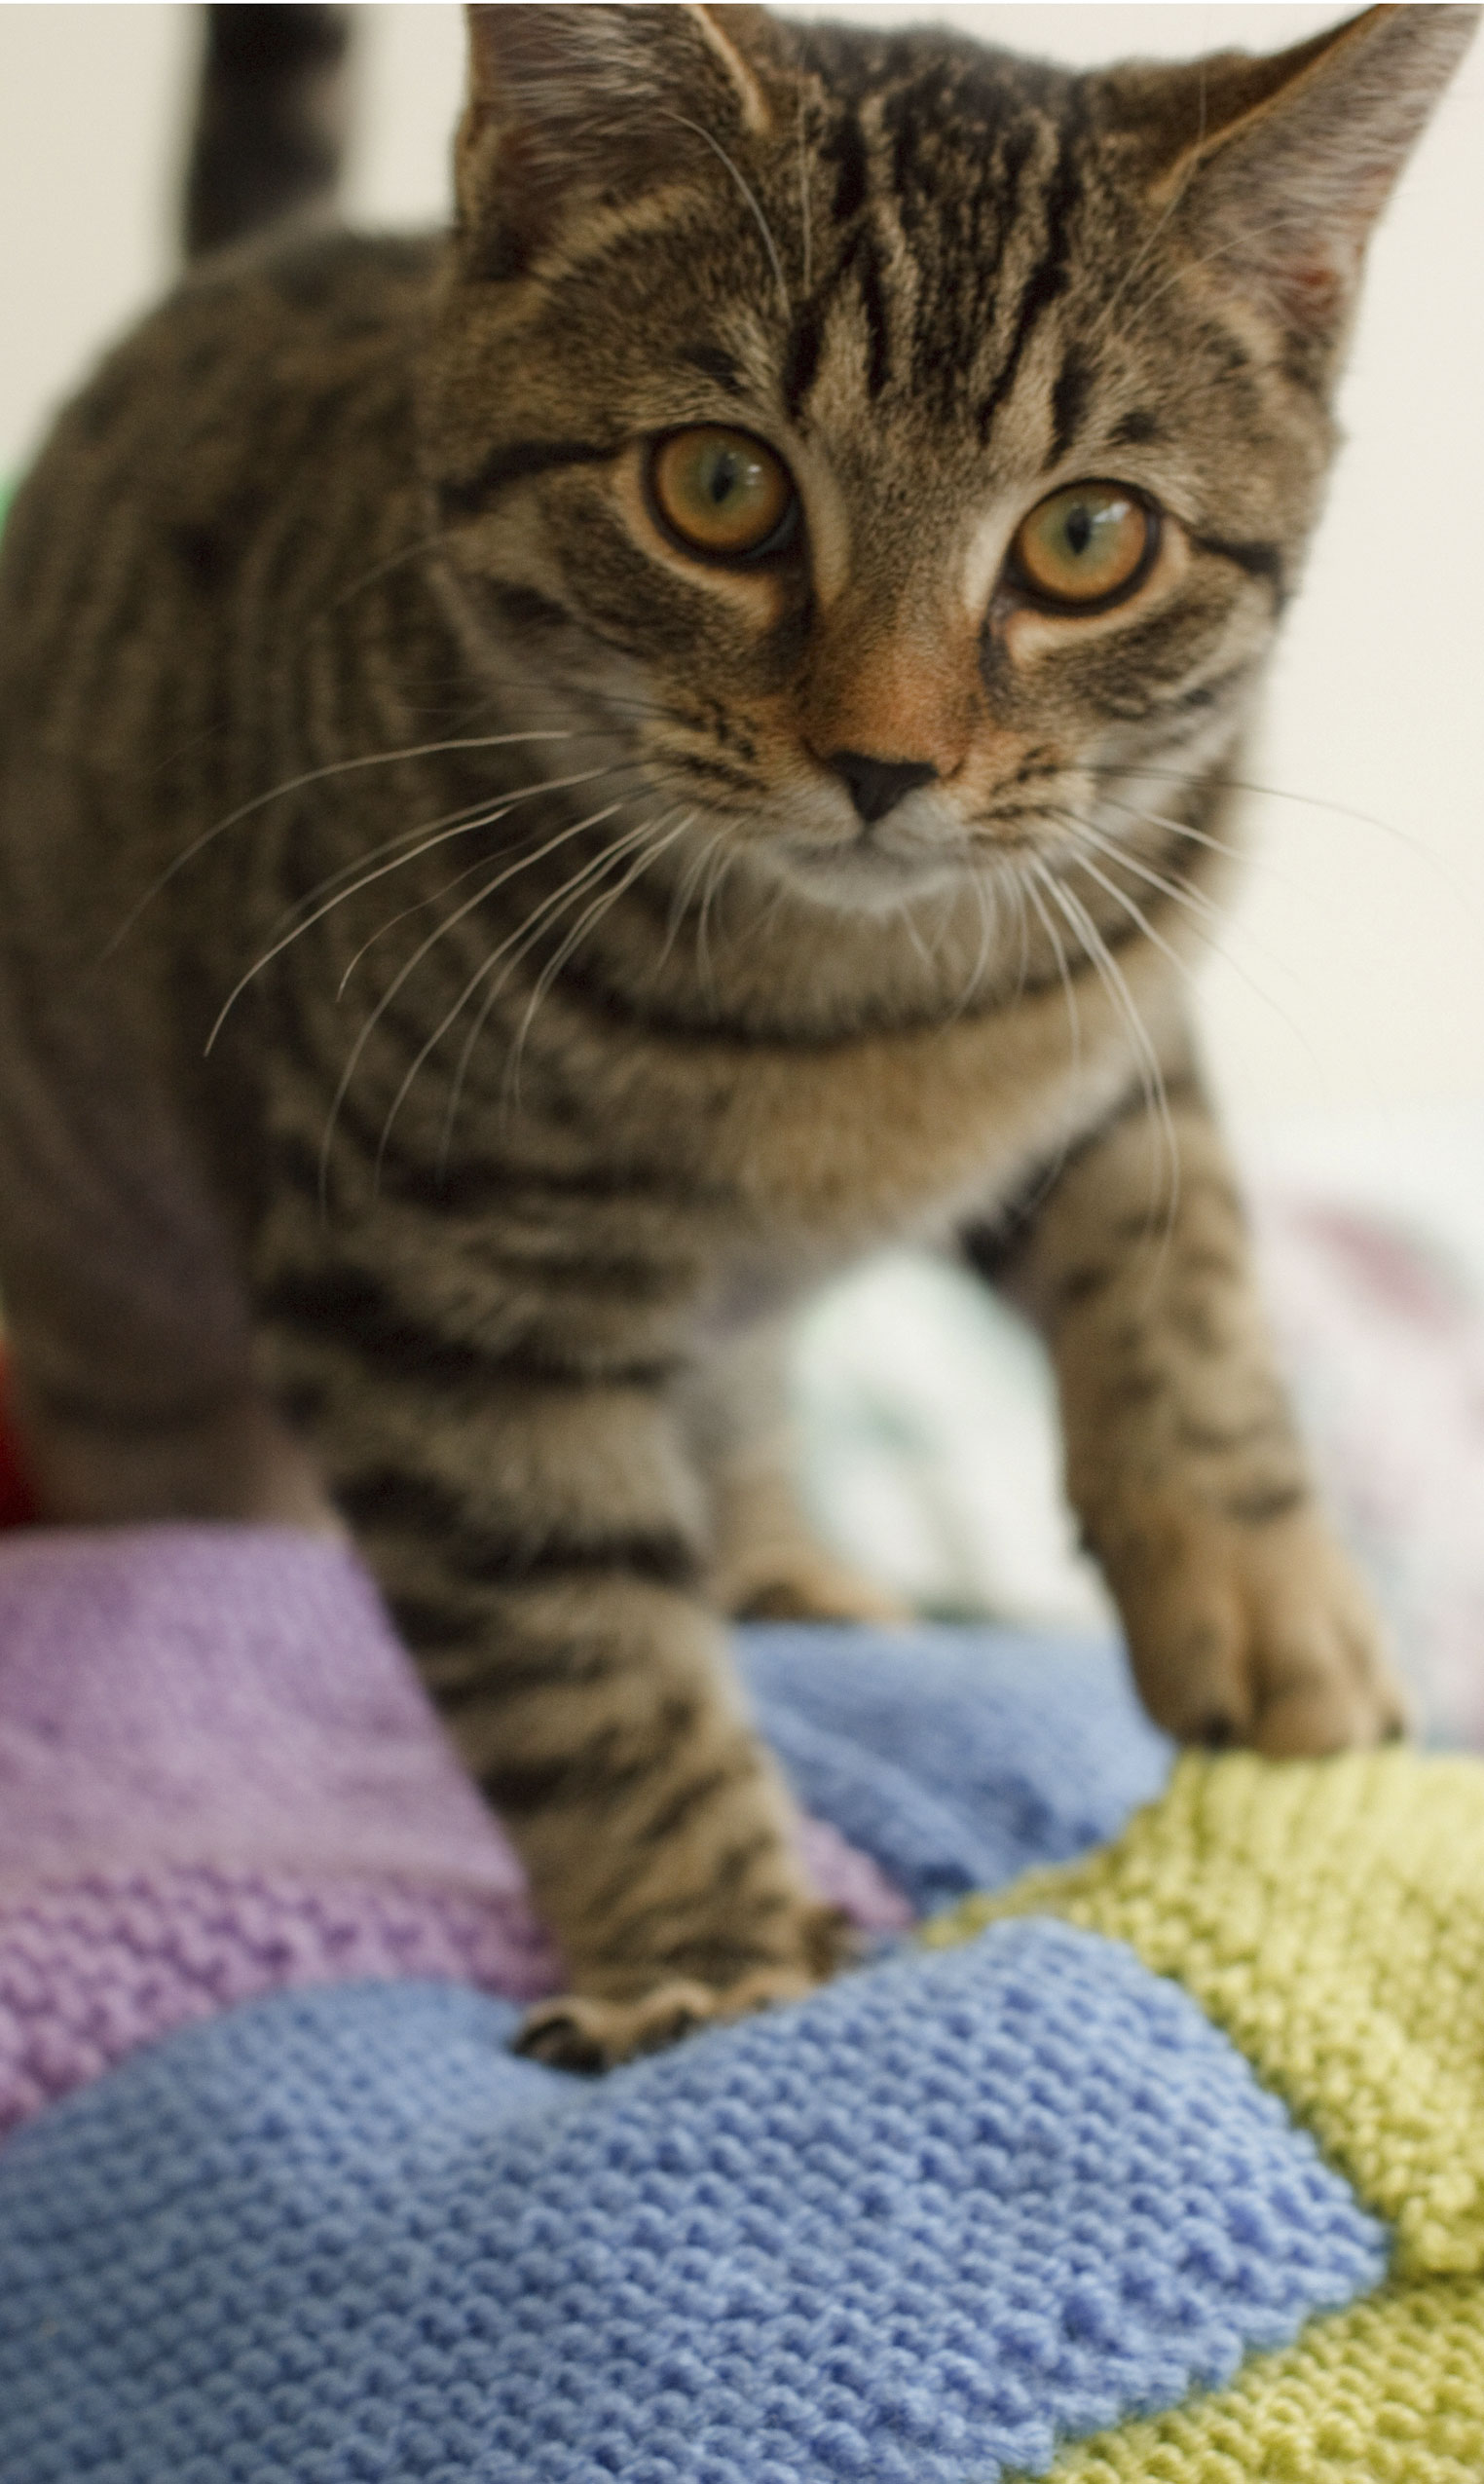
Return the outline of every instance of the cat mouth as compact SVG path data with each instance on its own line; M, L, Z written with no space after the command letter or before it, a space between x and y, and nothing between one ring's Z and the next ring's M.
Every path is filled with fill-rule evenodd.
M771 851L775 869L812 897L872 910L962 887L985 869L985 860L962 834L937 837L883 837L879 824L871 824L846 840L794 836L774 842Z

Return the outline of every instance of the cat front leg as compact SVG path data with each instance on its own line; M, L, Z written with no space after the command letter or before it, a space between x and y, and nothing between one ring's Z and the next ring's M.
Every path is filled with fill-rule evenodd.
M1369 1598L1317 1508L1256 1284L1244 1218L1226 1150L1189 1062L1170 1069L1166 1121L1137 1093L1071 1155L1009 1251L1004 1276L1046 1333L1058 1376L1069 1495L1122 1612L1135 1679L1151 1716L1180 1739L1293 1757L1375 1743L1401 1730L1403 1708ZM992 1244L971 1236L970 1255L987 1268Z
M859 1573L820 1539L802 1507L798 1480L799 1454L791 1413L788 1369L792 1323L769 1318L755 1325L705 1359L683 1393L682 1408L688 1443L707 1480L712 1525L706 1584L708 1600L723 1613L750 1619L852 1621L879 1625L909 1620L909 1609L891 1590Z
M521 2049L565 2066L592 2069L666 2045L693 2028L805 1995L845 1954L844 1925L812 1894L797 1853L792 1803L740 1706L717 1620L689 1599L648 1581L612 1575L511 1594L499 1617L500 1658L484 1697L449 1717L462 1749L524 1856L538 1909L558 1935L572 1989L530 2015Z
M328 1330L277 1339L278 1356L312 1423L337 1496L378 1576L459 1751L522 1853L537 1908L562 1948L570 1989L527 2021L524 2049L568 2067L595 2069L669 2043L691 2027L803 1994L828 1975L844 1951L843 1926L811 1889L798 1852L795 1811L774 1763L754 1733L727 1659L723 1626L701 1593L709 1566L709 1501L663 1384L537 1373L476 1354L411 1351L406 1322L357 1357Z

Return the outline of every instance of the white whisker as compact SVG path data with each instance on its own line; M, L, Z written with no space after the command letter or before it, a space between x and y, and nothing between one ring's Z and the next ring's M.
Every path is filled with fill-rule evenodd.
M541 905L482 961L419 1052L401 1083L387 1118L377 1155L378 1175L393 1120L420 1071L484 981L504 960L504 970L493 983L473 1022L461 1053L444 1120L438 1161L439 1179L446 1173L454 1118L474 1047L498 996L514 968L569 905L637 845L649 832L643 822L604 850L542 901ZM579 825L589 829L612 814L599 813Z
M1220 908L1145 868L1113 840L1101 837L1085 822L1068 813L1060 815L1110 858L1186 908L1206 945L1260 1001L1280 1019L1317 1068L1323 1069L1318 1055L1297 1020L1233 955L1229 945L1217 937L1216 927L1231 923L1231 917ZM1101 883L1158 945L1140 910L1110 886L1082 855L1078 864ZM1194 989L1198 982L1186 962L1167 951ZM1254 942L1253 945L1272 967L1283 963Z
M697 977L709 1005L715 1008L716 990L710 952L708 923L710 910L727 871L737 858L735 852L728 853L724 840L720 840L721 850L717 863L709 867L696 922L696 953Z
M320 1153L319 1182L321 1214L327 1212L329 1158L339 1113L365 1048L387 1009L424 958L502 883L539 857L530 855L494 875L427 937L404 962L378 1000L355 1040L332 1097ZM546 850L601 823L622 807L622 797L608 806L562 831ZM418 1057L419 1065L426 1057L429 1045ZM384 1129L382 1146L384 1150L387 1132Z
M341 977L335 997L342 998L353 972L373 945L398 925L462 885L477 871L488 867L489 856L481 856L477 862L427 896L387 919L357 949ZM554 790L589 781L604 774L623 772L644 766L643 760L616 762L610 768L594 770L581 777L551 781L529 791ZM516 869L534 867L566 836L564 833L518 859ZM516 806L513 797L488 818L475 825L499 824ZM649 778L640 792L656 790L666 780ZM622 798L632 801L640 797L633 792Z
M1156 1263L1156 1275L1171 1240L1179 1196L1180 1170L1178 1150L1160 1058L1123 973L1090 910L1076 895L1048 872L1047 883L1126 1026L1134 1049L1146 1109L1159 1126L1169 1170L1165 1230ZM1154 1214L1161 1194L1158 1160L1151 1169L1150 1215Z
M307 788L356 771L462 750L481 750L522 743L571 740L584 737L580 728L545 728L520 732L454 738L339 760L307 770L241 805L202 833L179 853L142 895L103 949L102 959L112 956L147 907L176 875L216 838L276 801Z
M602 876L645 835L644 825L631 830L561 884L476 970L430 1036L423 1043L401 1081L385 1119L375 1161L375 1178L378 1183L392 1125L417 1077L480 982L496 964L507 959L505 973L492 988L491 1002L508 974L578 894ZM578 825L585 829L600 825L623 805L619 801ZM467 1053L461 1058L461 1076L467 1059ZM476 903L491 892L482 891Z
M670 110L662 110L658 116L686 128L703 140L721 162L736 185L758 225L770 262L785 315L792 316L791 299L780 257L770 229L755 193L727 152L703 126L684 115Z
M604 767L563 780L543 780L517 796L501 797L495 807L478 811L471 817L457 813L444 816L452 824L434 823L432 829L403 833L421 841L368 871L316 906L265 950L238 981L220 1008L203 1049L209 1055L228 1016L243 992L268 964L332 911L391 871L399 870L446 841L494 824L505 817L521 800L540 793L579 784L614 772L613 767ZM360 950L345 973L337 998L343 993L346 980L364 949ZM511 871L527 867L523 862L511 866ZM392 844L404 842L399 836ZM385 854L387 846L376 850Z
M1373 829L1385 835L1432 871L1476 924L1480 920L1474 894L1428 845L1386 818L1323 797L1315 796L1223 773L1208 777L1199 771L1170 769L1141 763L1098 769L1101 776L1127 776L1244 793L1259 798L1287 801ZM1199 837L1201 833L1186 829L1184 833ZM1302 886L1289 875L1289 886ZM1263 869L1272 870L1265 858Z
M691 825L696 814L687 813L664 835L654 839L651 824L646 822L638 855L613 887L601 889L542 969L524 1013L506 1064L502 1083L504 1095L519 1108L521 1062L533 1021L566 960L635 882ZM632 848L614 849L615 855Z
M1066 1001L1071 1040L1071 1065L1074 1077L1080 1068L1082 1040L1080 1016L1074 986L1060 936L1040 895L1038 882L1057 894L1057 882L1047 867L1035 857L1027 863L1024 890L1036 911L1053 948Z

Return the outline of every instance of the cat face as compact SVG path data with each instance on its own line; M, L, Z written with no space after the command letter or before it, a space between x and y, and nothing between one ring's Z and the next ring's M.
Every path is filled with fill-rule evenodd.
M474 10L471 98L460 144L461 224L430 363L426 437L463 614L494 679L564 712L582 701L690 839L718 840L824 906L872 911L1011 865L1058 873L1102 843L1126 844L1230 750L1297 572L1332 444L1328 403L1367 224L1470 26L1465 10L1384 11L1286 56L1073 77L933 32L889 36L782 26L748 9Z

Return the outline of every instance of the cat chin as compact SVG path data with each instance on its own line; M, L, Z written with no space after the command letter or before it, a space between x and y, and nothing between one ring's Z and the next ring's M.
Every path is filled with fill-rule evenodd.
M960 858L929 853L902 854L858 841L845 846L813 848L793 844L769 857L773 870L793 893L831 912L885 917L918 902L962 893L975 874Z

